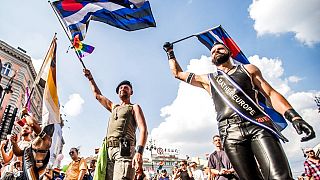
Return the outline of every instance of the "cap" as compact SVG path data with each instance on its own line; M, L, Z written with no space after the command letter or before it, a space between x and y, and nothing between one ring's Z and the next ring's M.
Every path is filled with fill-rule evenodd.
M132 90L132 85L130 81L126 80L125 80L121 82L120 82L116 88L116 93L118 94L120 86L125 85L131 86L130 87Z

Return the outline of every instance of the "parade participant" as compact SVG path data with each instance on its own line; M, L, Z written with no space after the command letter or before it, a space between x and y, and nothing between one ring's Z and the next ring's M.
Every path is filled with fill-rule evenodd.
M66 175L65 180L82 180L86 173L88 168L87 167L86 161L82 158L79 157L79 152L77 148L71 148L69 152L69 154L73 161L70 163L66 172Z
M320 180L320 158L316 156L314 150L311 148L308 148L304 149L304 152L307 156L307 158L305 162L304 161L305 177L308 180L310 179L319 180Z
M49 161L50 155L49 149L50 149L52 141L52 137L54 130L54 125L48 125L42 129L38 123L34 116L29 115L26 108L23 108L21 115L22 118L25 118L26 124L30 126L35 134L35 137L29 145L22 150L18 145L17 140L17 136L11 136L11 140L13 147L13 153L17 156L23 156L23 164L24 180L30 180L39 179L39 175L43 174L46 167Z
M211 50L212 63L217 67L218 71L214 74L196 75L190 72L184 72L176 60L173 50L173 45L169 43L165 43L163 47L168 56L170 69L174 77L191 85L205 89L212 97L217 114L217 118L220 136L222 139L225 150L234 168L241 179L251 179L255 180L262 179L292 179L292 176L288 161L278 138L283 136L275 134L271 130L261 125L263 121L268 125L272 124L271 120L261 112L261 114L253 108L261 110L258 106L252 107L247 104L257 102L257 91L260 91L269 101L273 108L291 122L298 134L306 133L306 137L302 137L301 141L306 141L316 137L312 127L306 122L302 118L292 107L284 97L270 86L268 82L264 80L260 71L257 67L251 64L241 65L234 65L231 61L231 52L224 44L220 43L214 44ZM261 118L254 122L247 119L252 115L259 115ZM231 83L232 78L238 86ZM242 111L245 113L247 118L244 118ZM238 87L241 89L232 88L232 86ZM228 95L224 96L222 92ZM247 96L243 95L246 92Z
M96 176L102 176L103 172L101 172L99 166L102 160L101 155L106 154L103 149L107 149L107 171L105 179L111 180L128 179L134 179L135 173L139 173L143 172L142 167L142 156L147 138L147 125L142 110L138 104L131 104L130 98L133 93L132 84L128 81L123 81L117 86L116 91L120 99L120 104L115 104L103 95L96 84L89 69L83 69L84 75L88 78L92 90L95 97L111 114L108 125L107 131L107 135L104 141L103 146L100 150L94 179ZM135 152L136 138L136 132L137 126L139 129L139 138L137 142L137 147ZM104 179L104 177L100 178L98 179Z
M7 154L5 151L5 147L7 143L8 145L8 140L5 140L1 142L1 153L3 160L3 161L6 165L8 163L7 167L8 166L10 166L10 167L6 169L8 170L6 176L13 176L14 163L16 163L20 162L20 166L22 163L22 156L15 156L11 147ZM20 134L21 139L18 143L19 148L22 149L30 145L32 139L31 138L32 131L31 127L27 124L25 124L22 128ZM17 138L17 135L11 135L13 136ZM11 164L10 162L11 160Z
M234 175L235 171L232 166L229 159L226 154L221 143L221 139L219 135L215 135L214 137L213 135L213 144L215 145L216 149L210 156L208 160L208 166L210 169L211 175L216 178L213 179L217 180L231 180L238 179L236 175L235 174Z

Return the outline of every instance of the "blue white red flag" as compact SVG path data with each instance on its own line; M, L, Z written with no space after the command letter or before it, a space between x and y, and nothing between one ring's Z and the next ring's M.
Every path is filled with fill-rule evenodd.
M232 57L235 63L240 64L250 64L250 63L244 54L233 40L228 34L222 27L221 25L219 26L214 28L203 32L196 35L199 41L205 45L209 50L211 50L215 42L219 42L225 44L230 50L232 54L231 58ZM261 94L259 92L259 104L264 110L278 126L279 129L282 130L287 126L287 123L285 119L277 112L272 108L266 105L266 101L265 97Z
M214 28L198 34L196 35L199 41L205 45L209 50L211 50L215 42L219 42L224 44L229 48L232 53L232 58L236 61L242 64L250 64L247 58L246 57L237 45L224 29L223 30L222 26L217 26L219 27Z
M149 2L146 0L61 0L59 1L53 2L53 5L63 20L65 24L69 29L71 33L72 37L74 37L78 34L81 41L85 38L85 35L88 28L89 21L91 20L103 22L115 27L128 31L133 31L145 28L157 26L154 20Z

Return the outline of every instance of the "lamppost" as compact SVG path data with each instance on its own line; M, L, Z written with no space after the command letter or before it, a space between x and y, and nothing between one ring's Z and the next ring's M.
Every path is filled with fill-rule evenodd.
M155 140L151 140L153 139L151 137L147 144L146 149L147 150L149 150L151 154L151 162L152 170L154 170L154 168L152 156L152 150L156 150L157 149L155 144Z

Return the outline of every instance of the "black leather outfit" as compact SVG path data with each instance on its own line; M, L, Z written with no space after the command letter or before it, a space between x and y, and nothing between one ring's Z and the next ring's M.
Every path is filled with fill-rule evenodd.
M217 113L217 117L219 128L219 132L226 152L230 160L230 161L240 178L246 180L272 179L279 180L293 180L291 171L286 156L278 139L267 130L260 127L248 121L244 120L226 104L211 86L212 95ZM244 68L243 66L239 65L236 69L230 76L253 100L257 100L257 93L254 89L253 83L248 72Z

